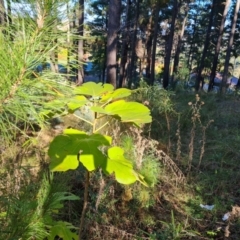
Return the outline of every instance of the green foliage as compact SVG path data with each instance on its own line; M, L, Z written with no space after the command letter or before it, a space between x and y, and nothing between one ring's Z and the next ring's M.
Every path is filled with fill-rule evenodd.
M54 226L50 229L50 233L48 237L48 240L55 240L56 236L61 237L59 238L66 239L77 240L78 238L77 234L72 232L71 230L77 230L72 225L66 222L59 221L54 224Z
M124 152L120 147L113 147L108 149L108 159L106 168L103 168L104 172L109 173L107 174L115 173L115 177L118 182L124 184L129 184L133 183L137 180L146 185L144 181L142 176L136 173L133 169L132 163L123 156Z
M147 182L149 186L153 187L156 186L159 180L159 177L161 173L161 168L160 163L154 156L148 155L143 160L143 161L140 172L144 177L145 181Z
M187 81L190 73L189 67L188 69L187 64L186 62L183 62L181 67L179 67L177 76L178 78L178 80L183 81L181 82Z
M87 82L89 83L84 83L82 86L78 87L74 90L74 93L78 95L85 95L93 97L91 98L96 98L100 97L109 92L113 92L114 88L113 85L109 84L103 84L99 83L97 84L93 82Z
M124 122L131 122L136 124L137 125L144 123L148 123L151 122L151 118L149 114L149 109L147 108L143 105L139 103L135 102L127 102L124 100L120 100L114 102L107 105L104 109L100 107L92 107L91 109L95 112L113 116L117 116L120 117L121 121Z
M177 223L175 219L175 217L173 211L171 211L171 221L172 222L168 223L162 221L163 227L164 225L164 231L163 229L165 239L169 239L178 240L182 239L185 237L197 237L199 234L197 232L193 231L187 231L185 228L187 227L183 225L185 224L183 223Z
M108 149L107 154L98 147L111 145L111 137L96 133L96 123L98 119L107 116L111 116L119 118L124 122L130 122L138 125L143 123L147 123L151 121L150 112L148 108L141 104L136 102L127 102L118 98L126 97L131 94L131 91L127 89L114 90L112 85L108 84L101 85L93 82L85 83L81 86L76 88L74 92L78 96L73 96L67 104L70 111L75 110L83 105L88 101L92 103L91 111L95 112L93 121L88 123L93 127L93 134L89 135L84 132L73 129L66 129L62 135L56 137L51 144L48 153L51 159L50 167L52 171L66 171L70 169L75 169L79 166L79 160L89 172L101 167L105 173L110 174L114 173L117 181L121 183L128 184L139 181L145 184L141 175L137 174L133 169L132 163L123 156L124 151L118 147L112 147ZM88 96L88 99L82 96L83 95ZM101 129L105 123L98 128Z
M109 146L111 142L111 138L110 137L97 134L88 135L84 132L79 131L74 129L65 129L64 134L56 137L51 144L48 153L51 159L50 168L53 171L66 171L70 169L75 169L78 167L79 161L89 170L87 171L92 171L104 164L106 160L106 156L97 148L100 146Z
M47 26L42 29L38 29L36 22L31 17L26 15L25 18L16 17L10 26L4 28L4 31L0 30L0 42L1 46L0 53L1 57L0 68L0 135L5 140L12 140L19 131L26 136L25 129L28 127L32 128L33 124L43 125L45 118L40 113L44 108L45 103L63 94L67 94L69 86L60 75L49 71L45 71L41 74L37 73L36 69L40 65L44 63L52 51L58 47L60 43L53 46L52 37L52 26ZM14 29L14 40L10 37Z
M5 199L2 195L1 200L5 202L5 210L1 215L0 220L1 226L0 239L24 239L29 240L34 238L39 239L53 239L57 236L63 236L64 239L72 239L67 237L71 234L72 238L77 235L69 231L75 230L71 224L55 220L63 207L63 201L74 201L79 200L79 197L67 192L60 192L65 186L60 182L56 183L53 179L53 174L50 174L50 180L48 174L44 174L41 181L38 186L36 183L30 183L26 188L21 190L17 196L8 195ZM57 230L61 225L61 228Z
M159 113L163 113L167 112L169 113L174 112L174 108L172 99L171 98L174 94L173 92L164 90L158 86L146 87L141 81L141 88L140 88L136 90L134 95L132 96L138 101L143 102L147 101L148 102L150 107L153 115L155 112Z

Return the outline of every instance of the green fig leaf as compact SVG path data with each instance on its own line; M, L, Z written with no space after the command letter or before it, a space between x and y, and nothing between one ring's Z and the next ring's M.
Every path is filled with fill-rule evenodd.
M89 101L85 98L87 97L77 95L77 96L72 97L74 98L69 99L69 103L68 101L67 105L69 109L69 110L74 111L79 108L86 104Z
M106 115L109 113L106 111L105 110L105 109L99 106L93 106L89 109L91 109L91 111L103 114L107 114Z
M120 100L114 102L107 105L104 109L100 107L92 107L91 109L96 112L114 116L116 116L116 115L120 117L122 122L131 122L137 124L137 125L145 123L149 123L153 120L152 119L150 115L150 111L147 107L140 103L136 102L127 102L124 100Z
M108 157L106 166L101 166L104 172L108 174L110 174L114 173L115 175L116 180L120 183L125 184L131 184L137 181L143 181L142 177L139 178L139 175L133 170L133 166L131 162L124 157L124 151L122 148L118 147L113 147L108 149Z
M86 133L75 129L66 129L63 134L56 137L55 138L50 145L49 149L48 154L51 160L50 167L51 171L66 171L71 169L75 169L78 167L79 161L83 164L88 171L92 171L99 167L102 163L106 161L107 157L97 148L103 146L109 146L111 143L111 137L98 134L87 135Z
M104 102L111 101L127 97L131 95L132 91L126 88L119 88L112 92L109 92L102 96L102 98L100 102Z
M84 95L86 95L94 97L100 97L104 94L108 93L109 92L113 92L114 90L114 88L112 84L106 84L91 82L87 82L78 87L74 89L75 94Z
M51 160L50 163L50 170L53 171L66 171L71 169L75 169L78 167L79 163L77 157L79 153L79 149L74 145L73 144L73 140L70 136L64 135L60 135L56 137L55 137L53 141L51 143L48 152L48 154Z

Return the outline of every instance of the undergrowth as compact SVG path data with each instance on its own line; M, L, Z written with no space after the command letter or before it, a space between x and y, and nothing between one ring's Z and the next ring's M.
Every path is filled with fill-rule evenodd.
M238 147L240 143L239 121L240 106L239 101L234 97L221 98L217 95L203 94L195 95L191 93L175 94L155 87L136 90L134 99L148 105L152 111L153 123L142 130L133 128L112 122L108 128L114 138L114 144L121 146L124 150L126 158L132 160L134 167L145 179L149 186L148 188L138 183L127 186L117 184L114 180L114 176L106 176L99 170L90 174L89 206L86 213L83 235L83 239L131 239L147 239L151 240L168 239L225 239L238 239L240 235L238 210L240 193L239 186L240 179L239 168L239 155ZM65 221L71 223L70 227L73 232L77 232L76 227L80 218L79 214L83 203L84 181L84 173L82 165L74 172L67 172L55 175L50 185L46 174L40 175L29 175L21 180L18 189L13 176L17 175L17 170L11 172L3 163L1 182L4 178L11 180L15 183L11 185L14 191L14 195L5 189L2 194L1 215L1 239L11 239L10 236L22 237L29 232L22 226L29 226L29 219L38 218L39 225L37 229L46 229L50 233L50 227L45 225L45 218L55 221ZM53 207L54 199L48 196L52 196L53 192L70 192L81 199L74 201L66 200L63 195L59 200L65 200L57 215ZM37 197L40 192L49 200L45 203L39 202ZM24 216L30 216L17 224L13 225L13 220ZM221 220L225 213L229 213L231 217L225 221ZM204 209L202 205L214 205L212 210ZM44 214L38 217L39 209L43 210ZM81 129L81 122L75 124ZM69 127L69 123L65 123L64 127ZM31 162L29 155L26 162ZM38 239L45 239L40 234ZM20 211L16 215L16 208ZM45 187L52 185L51 189ZM20 168L23 174L24 170Z

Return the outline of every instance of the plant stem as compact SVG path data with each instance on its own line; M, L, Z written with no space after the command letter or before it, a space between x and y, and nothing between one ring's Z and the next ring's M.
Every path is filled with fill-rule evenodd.
M74 115L74 116L82 120L82 121L86 121L84 122L88 123L93 126L93 123L83 118L82 118L79 116L75 114Z
M96 130L94 131L97 132L99 131L106 126L108 123L109 125L109 121L106 122L106 123L101 126Z
M79 230L78 239L81 240L83 227L84 219L87 208L88 202L88 191L89 187L90 173L87 171L86 170L85 181L84 198L84 200L83 207L81 215L80 222Z

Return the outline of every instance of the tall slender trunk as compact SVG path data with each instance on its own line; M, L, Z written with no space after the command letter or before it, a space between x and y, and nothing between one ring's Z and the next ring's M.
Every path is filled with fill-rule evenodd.
M175 54L174 59L173 74L177 74L178 70L180 52L181 52L182 41L184 33L187 20L188 16L188 6L186 10L185 9L185 14L184 19L182 25L181 31L179 31L178 36L178 41Z
M167 40L166 47L164 63L163 83L163 87L166 88L168 87L169 83L169 76L170 70L169 72L170 65L172 48L174 35L175 25L176 20L178 13L179 8L178 4L178 0L174 0L172 12L172 16L170 32L168 37Z
M222 92L222 88L226 86L228 74L228 70L230 58L232 46L233 45L234 35L237 23L238 15L240 4L240 0L236 0L235 10L233 19L232 24L231 32L229 38L229 39L225 61L224 68L223 78L222 79L221 90Z
M102 73L102 80L101 78L103 85L106 81L106 74L107 58L107 43L108 42L104 41L104 54L103 58ZM105 24L107 28L108 25L108 17L106 17L106 19ZM109 11L107 11L107 16L109 13Z
M6 22L6 11L4 3L4 0L0 0L0 24L1 26L5 24Z
M212 29L214 14L215 6L218 0L213 0L212 2L211 13L210 11L209 22L208 27L205 40L204 47L200 62L198 69L198 73L196 83L196 91L198 91L200 86L200 84L202 77L202 71L204 67L204 63L206 56L210 41L211 27Z
M107 48L107 82L110 83L116 88L117 84L117 44L118 32L120 25L120 20L121 4L121 0L110 0L109 5L109 14L108 27Z
M56 15L57 17L57 9L54 8L53 10L54 18L52 26L52 31L53 35L52 40L53 38L52 46L56 46L50 53L50 66L52 71L56 73L58 73L58 49L57 45L58 43L57 34L58 30L57 27L58 21ZM54 3L54 1L56 0L52 0L53 5ZM47 14L52 14L50 13L49 13Z
M119 83L119 87L127 86L126 85L126 74L127 68L128 52L128 48L127 44L128 40L127 41L128 35L128 30L127 32L125 28L123 35L122 36L122 46L121 55L120 70ZM127 0L126 12L126 16L125 23L128 23L129 15L129 10L130 0Z
M146 44L146 48L147 52L146 56L147 60L146 65L146 77L148 81L148 82L150 85L151 70L152 51L152 42L153 38L152 31L153 33L152 24L153 20L153 16L152 13L149 19L149 22L147 26L146 37L147 35Z
M139 15L140 4L141 0L136 0L134 1L135 3L136 9L134 23L133 29L133 33L131 43L131 47L132 51L131 52L131 56L129 72L128 83L128 87L130 88L132 84L134 75L134 69L136 58L136 51L135 51L137 36L137 29L138 25Z
M50 57L50 66L52 71L56 73L58 73L59 69L58 68L58 51L57 46L52 52L51 50ZM57 38L55 38L53 42L54 45L56 46L58 42ZM53 27L56 28L56 26ZM55 29L54 31L56 32Z
M72 29L71 24L72 26L71 21L69 6L69 5L68 1L66 6L67 10L68 23L67 36L67 63L67 72L68 80L70 80L71 69L70 64L71 51L71 38L70 40L71 32L71 27Z
M119 83L119 87L125 87L126 85L127 68L128 56L128 47L126 43L123 43L122 48L121 58L120 69Z
M83 83L84 79L83 60L83 57L84 53L83 48L84 42L83 44L84 26L84 0L79 0L79 10L78 27L78 37L79 37L77 45L77 58L78 68L76 84L79 85L80 85Z
M190 44L190 47L188 57L188 61L187 63L188 69L191 69L192 65L192 58L193 44L193 40L197 29L196 25L197 19L197 14L193 20L194 24L193 27L192 40Z
M160 4L156 3L155 5L154 24L154 32L153 36L152 51L151 68L150 81L150 85L153 85L155 80L155 65L156 55L157 39L159 26L158 21L159 23L159 18Z
M213 64L212 66L210 78L208 91L210 91L212 88L214 81L214 80L216 73L217 66L218 62L218 58L220 51L221 44L223 35L225 21L227 16L228 11L231 1L232 0L226 0L225 5L225 6L222 17L221 24L219 29L219 33L217 43L215 50L214 58L213 59Z
M104 85L106 78L105 80L106 76L105 78L106 73L106 69L107 55L107 45L105 42L104 47L104 55L103 59L104 63L103 61L102 74L102 82Z
M7 21L9 26L13 25L12 24L12 13L11 0L7 0L6 3L7 1Z

